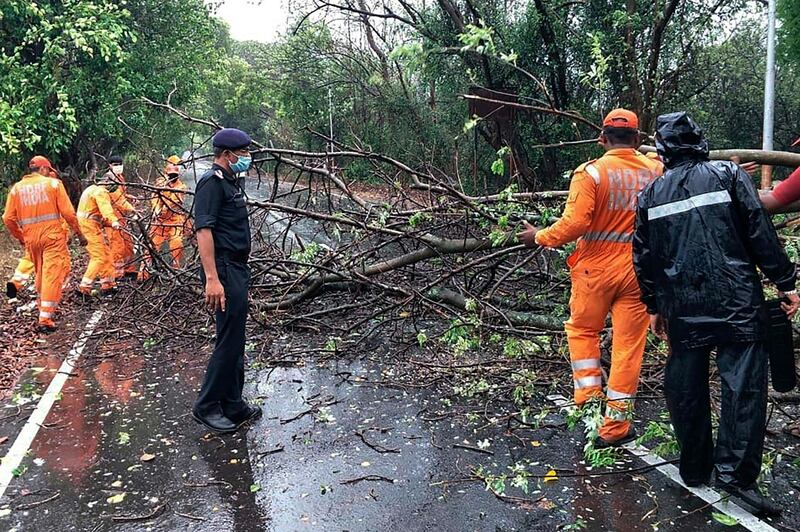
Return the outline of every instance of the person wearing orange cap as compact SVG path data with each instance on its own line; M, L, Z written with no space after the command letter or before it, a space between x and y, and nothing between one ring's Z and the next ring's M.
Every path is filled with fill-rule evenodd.
M91 295L95 280L99 278L101 285L101 295L112 295L116 288L116 279L112 252L105 227L120 230L120 223L112 204L108 188L112 188L118 186L111 176L107 174L97 180L96 184L91 185L85 189L81 196L78 208L78 216L81 229L88 242L87 249L90 259L85 273L79 285L79 291L85 295Z
M109 168L107 175L109 183L108 189L112 205L120 225L118 229L108 226L105 230L110 244L115 272L115 278L120 279L128 275L136 276L137 268L133 262L134 250L133 239L127 230L126 217L135 213L135 209L130 202L126 191L123 159L119 156L112 156L108 158Z
M152 216L150 238L155 251L159 252L165 243L168 244L174 268L179 268L184 248L183 237L187 219L186 212L183 206L185 194L187 187L180 179L180 158L172 154L168 159L164 171L165 177L157 179L155 186L159 189L151 200ZM148 276L147 268L152 264L152 257L148 254L142 263L139 273L139 280L145 280Z
M75 211L61 181L46 174L55 172L50 161L41 156L35 156L29 163L29 173L13 186L9 192L3 219L11 234L24 245L34 265L35 282L38 295L39 327L42 332L51 332L56 329L53 317L61 300L64 282L70 271L70 257L63 222L67 222L84 246L86 241L82 234Z
M10 281L7 282L6 289L6 295L10 300L16 298L20 290L26 286L34 276L34 264L27 249L24 252L17 265ZM46 177L50 177L60 179L59 175L53 168L40 168L40 172ZM69 235L69 226L63 219L62 224L66 239Z
M636 195L649 183L663 173L663 165L639 152L640 137L637 114L623 109L615 109L605 117L600 142L606 151L602 157L579 166L573 174L563 216L553 226L541 230L527 223L518 238L526 245L556 248L578 239L577 248L567 261L571 270L572 290L570 302L570 317L565 326L569 347L574 385L574 400L579 407L592 398L606 401L605 417L595 447L603 447L620 445L635 438L635 431L631 423L633 400L636 394L649 322L647 311L640 299L640 291L632 264L632 236L634 229ZM605 394L603 388L599 340L610 311L613 328L611 366Z

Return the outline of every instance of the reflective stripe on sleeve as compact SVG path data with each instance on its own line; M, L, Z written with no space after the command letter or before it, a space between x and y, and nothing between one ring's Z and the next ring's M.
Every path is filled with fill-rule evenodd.
M702 207L706 206L729 203L732 201L728 190L721 190L702 194L682 200L650 208L647 212L648 220L653 220L685 212Z

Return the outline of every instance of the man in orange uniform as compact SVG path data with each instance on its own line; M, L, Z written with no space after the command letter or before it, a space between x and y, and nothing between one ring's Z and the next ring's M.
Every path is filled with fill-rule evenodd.
M34 265L27 248L23 256L19 261L11 279L6 286L6 294L9 299L15 299L18 293L24 286L28 284L34 273ZM50 177L60 179L58 174L53 168L43 168L39 171L46 177ZM69 225L62 219L62 225L66 238L69 234Z
M152 215L152 221L150 236L155 252L160 252L164 244L168 244L174 268L179 268L183 253L183 237L187 219L186 212L183 206L186 186L180 179L180 159L174 155L168 158L164 173L166 177L157 179L155 186L160 189L155 194L151 201ZM153 261L149 254L143 262L139 274L139 280L147 279L148 274L147 269Z
M632 234L634 229L636 196L646 185L663 172L663 164L637 152L640 141L637 116L632 112L617 108L605 117L600 142L606 151L603 157L580 166L573 174L563 217L551 227L540 231L528 224L519 237L525 244L556 248L578 239L576 250L567 262L571 269L572 291L570 302L570 318L565 324L571 359L574 383L574 398L577 405L582 405L592 398L607 399L604 422L599 431L600 438L596 446L620 445L635 438L635 431L630 422L634 398L636 393L650 318L640 300L640 293L632 263ZM603 393L599 338L610 310L613 329L611 365L606 394Z
M125 217L133 213L134 209L130 202L126 193L123 159L119 156L112 156L108 158L109 170L106 176L110 184L108 188L112 205L120 225L119 230L111 227L106 227L106 233L110 243L115 271L115 278L120 279L127 275L136 275L136 268L133 262L134 249L133 242L130 234L126 229Z
M112 205L108 187L116 186L109 177L104 176L97 183L86 188L81 196L78 209L78 216L81 229L88 242L87 249L90 259L85 273L78 288L82 294L90 295L95 281L99 276L103 295L112 295L116 287L114 263L112 252L104 228L108 226L116 230L120 230L120 224Z
M63 227L63 221L67 222L82 243L87 243L81 233L76 214L62 183L56 178L43 175L54 171L50 162L42 156L35 156L29 163L29 173L13 186L9 192L3 219L11 234L25 246L34 265L36 288L39 295L39 329L44 332L55 331L53 316L61 300L64 281L70 272L70 256L67 244L67 236Z

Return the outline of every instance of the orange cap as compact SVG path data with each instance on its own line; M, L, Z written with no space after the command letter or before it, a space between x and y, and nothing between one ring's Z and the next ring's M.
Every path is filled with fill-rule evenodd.
M29 165L31 167L48 168L53 169L51 162L43 156L37 155L30 160Z
M798 138L798 139L794 141L795 142L791 144L791 147L795 147L800 146L800 138Z
M603 127L625 128L636 129L638 130L639 126L637 115L631 111L621 108L617 108L608 113L603 122Z

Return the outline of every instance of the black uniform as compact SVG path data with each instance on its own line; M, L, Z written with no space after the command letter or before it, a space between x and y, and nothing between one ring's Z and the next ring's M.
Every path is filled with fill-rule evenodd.
M202 416L219 412L220 406L223 415L235 422L249 407L243 399L245 331L248 309L248 291L250 280L250 271L247 263L251 247L249 220L242 180L215 163L211 169L202 176L196 187L194 207L195 229L210 228L213 235L217 273L225 292L226 310L216 312L216 342L194 410ZM201 279L205 285L205 275L201 267Z
M756 266L784 292L795 289L795 268L786 255L748 174L731 162L708 162L708 146L698 126L683 112L658 117L658 148L667 169L664 175L650 184L639 196L633 246L635 268L648 313L664 316L671 349L665 372L665 393L670 414L681 448L680 473L687 485L705 483L716 465L718 482L744 489L753 484L759 475L766 421L767 381L767 356L762 339L764 332L763 292ZM714 349L722 386L722 407L716 449L713 444L708 381L710 352Z

